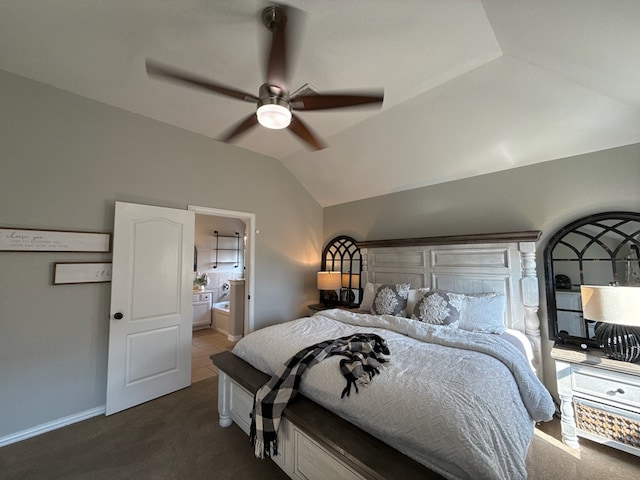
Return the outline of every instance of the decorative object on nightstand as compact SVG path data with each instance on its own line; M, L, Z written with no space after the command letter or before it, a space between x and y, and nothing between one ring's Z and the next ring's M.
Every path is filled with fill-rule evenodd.
M317 272L317 287L321 292L321 302L325 305L329 306L338 304L339 302L338 296L336 290L340 289L342 285L341 274L340 272L327 271Z
M355 295L354 290L358 290L360 287L360 274L344 273L341 274L342 279L340 299L342 303L347 304L353 304L355 301Z
M632 362L637 362L640 358L640 287L618 286L601 286L581 285L581 294L584 319L596 321L595 334L596 340L603 351L609 358L621 361Z
M566 275L560 274L555 276L555 287L556 289L565 290L570 290L571 288L571 281L569 277Z

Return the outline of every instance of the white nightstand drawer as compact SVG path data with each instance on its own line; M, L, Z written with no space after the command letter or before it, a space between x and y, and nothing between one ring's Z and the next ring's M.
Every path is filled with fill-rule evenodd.
M612 402L636 407L640 407L640 383L637 377L621 374L615 374L609 371L603 372L596 368L591 368L579 366L574 366L572 370L572 387L574 391L588 394Z
M629 411L592 402L577 397L574 401L576 427L581 431L582 436L599 442L602 437L618 443L615 447L637 455L640 451L640 416Z

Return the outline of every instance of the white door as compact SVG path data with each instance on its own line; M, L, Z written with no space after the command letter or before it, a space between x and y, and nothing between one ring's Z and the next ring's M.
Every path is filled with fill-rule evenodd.
M113 241L113 258L106 410L107 416L188 386L191 382L192 292L194 229L195 215L192 211L116 202Z

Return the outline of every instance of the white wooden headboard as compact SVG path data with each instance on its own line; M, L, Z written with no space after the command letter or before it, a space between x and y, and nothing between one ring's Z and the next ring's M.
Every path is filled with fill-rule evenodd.
M541 231L524 231L503 233L357 242L362 258L362 283L410 283L413 288L427 287L467 294L495 292L506 295L505 327L523 332L530 341L534 354L534 363L538 377L543 380L540 326L538 315L539 299L538 283L536 271L536 243Z

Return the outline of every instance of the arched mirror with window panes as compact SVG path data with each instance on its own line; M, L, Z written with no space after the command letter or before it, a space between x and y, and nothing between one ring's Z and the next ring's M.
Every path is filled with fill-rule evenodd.
M607 212L582 218L567 225L558 231L549 241L544 251L544 259L549 329L549 339L565 343L597 347L594 335L595 322L584 320L580 295L580 285L604 285L615 284L640 286L640 213L630 212Z
M346 306L355 307L359 305L362 299L361 276L362 265L360 251L354 239L348 236L338 236L329 241L323 250L321 264L322 271L336 271L341 272L341 283L339 303Z

